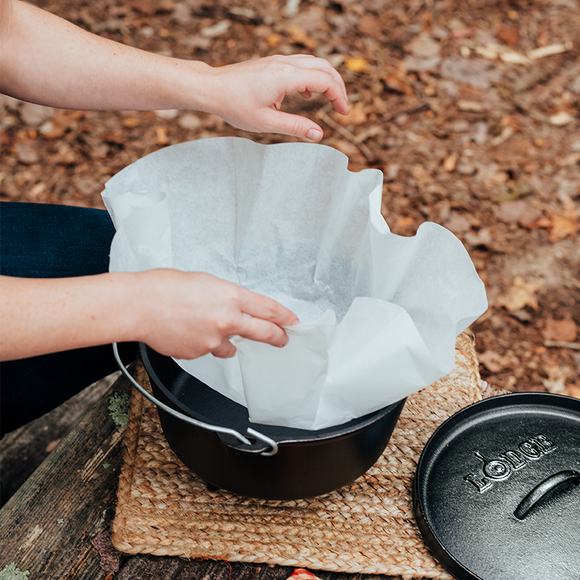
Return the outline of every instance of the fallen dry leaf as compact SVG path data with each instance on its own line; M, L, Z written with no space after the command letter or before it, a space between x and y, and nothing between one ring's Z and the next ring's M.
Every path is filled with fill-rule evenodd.
M157 126L156 128L155 126L156 140L157 144L161 146L166 145L169 143L168 132L167 127L163 126Z
M439 42L430 37L428 34L422 33L413 39L406 48L410 52L415 56L421 59L428 59L439 54L441 50L441 46Z
M280 34L276 33L272 33L267 39L267 43L270 47L274 48L279 45L283 38Z
M373 14L367 14L361 18L358 24L358 28L360 32L364 35L369 36L380 36L383 31L379 18Z
M577 219L570 219L566 217L555 214L551 217L551 230L549 238L552 243L568 237L574 238L580 228L580 225Z
M504 368L501 362L501 356L498 352L488 350L478 355L479 362L485 366L490 372L495 373L500 372Z
M539 228L550 229L552 228L552 220L548 217L543 216L545 217L541 217L536 223L535 226Z
M69 110L58 110L52 118L46 121L40 126L39 131L42 136L48 139L57 139L62 137L67 131L75 129L78 121L82 119L85 115L85 111Z
M65 143L60 146L56 155L54 156L53 161L55 164L72 165L77 164L80 160L80 154L79 154L67 144Z
M391 73L388 73L384 75L383 74L382 79L386 87L391 91L395 92L409 95L414 93L412 86L405 80Z
M514 312L522 309L528 306L535 310L539 307L535 294L543 287L542 284L532 283L525 282L521 276L517 276L506 294L502 295L498 298L498 306L504 306L509 312Z
M580 399L580 386L576 384L569 384L566 388L564 392L565 395Z
M544 215L541 209L533 207L524 200L515 200L503 203L496 209L495 214L498 219L507 223L517 223L523 227L530 229L538 225L539 221Z
M357 146L353 143L345 139L341 139L332 142L332 146L336 147L340 151L349 157L352 158L360 155L360 151Z
M485 366L489 371L495 373L500 372L503 370L517 367L520 363L519 359L512 354L501 355L494 351L488 350L478 355L479 362Z
M443 78L452 80L460 83L469 85L475 88L484 90L489 89L492 84L500 81L502 77L502 73L493 64L481 59L470 59L458 57L449 57L441 62L440 72Z
M462 111L472 112L476 112L476 113L485 111L486 105L483 103L475 101L459 100L457 104L458 109Z
M338 115L340 114L333 115L336 120L343 125L347 125L351 124L356 125L360 125L366 122L367 118L366 105L361 101L360 101L350 106L350 109L348 115Z
M473 35L475 31L474 30L473 28L456 28L458 29L453 29L451 32L451 38L467 38Z
M563 201L563 205L564 209L563 215L569 219L574 220L578 220L578 212L576 208L576 205L572 199L567 195Z
M569 113L565 111L562 111L549 117L549 121L554 125L558 126L562 126L571 123L575 118Z
M432 177L422 164L416 164L412 166L411 171L412 176L415 178L419 187L423 187L432 181Z
M44 137L48 139L54 139L61 138L65 134L66 130L66 126L57 122L54 120L48 120L41 125L39 129L39 133Z
M456 211L451 211L450 215L445 221L443 225L452 232L457 235L463 235L469 231L471 227L471 224L468 218L464 215Z
M397 220L393 228L393 232L401 235L407 233L414 223L414 218L407 216L400 216Z
M312 38L308 35L305 29L296 25L290 25L288 31L290 35L290 39L292 43L296 44L300 44L312 50L317 47L317 42Z
M557 320L547 319L543 334L544 340L550 340L566 342L574 342L578 333L578 329L576 323L570 319Z
M224 35L229 29L231 25L231 21L226 19L218 22L213 25L202 28L200 32L203 37L208 38L215 38Z
M40 157L33 143L22 142L15 145L15 150L18 160L21 164L28 165L34 164L40 162Z
M141 123L140 119L136 117L127 117L122 120L122 125L127 128L133 128L139 126Z
M448 172L452 172L455 170L456 164L458 158L457 154L453 153L451 155L447 156L444 160L443 164L443 168Z
M472 246L476 246L489 247L493 244L494 237L492 231L492 229L488 227L485 227L475 233L470 231L465 233L464 238L466 242Z
M551 393L560 394L564 393L566 389L566 383L571 373L571 369L565 366L549 365L545 365L544 370L548 376L542 382L547 391Z
M32 127L36 127L45 121L53 118L55 114L55 109L32 103L24 102L20 107L19 112L22 122L26 125Z
M29 192L29 197L31 201L41 201L45 198L47 189L45 183L38 183L31 188Z
M519 29L517 26L505 24L501 24L498 28L497 33L498 38L504 42L509 45L514 46L518 44L520 39L520 34Z
M370 72L370 64L366 59L362 58L354 57L356 58L350 58L345 61L345 66L350 70L356 72Z
M175 5L173 0L129 0L127 4L130 7L138 11L147 16L151 16L156 13L161 12L169 12L174 9Z

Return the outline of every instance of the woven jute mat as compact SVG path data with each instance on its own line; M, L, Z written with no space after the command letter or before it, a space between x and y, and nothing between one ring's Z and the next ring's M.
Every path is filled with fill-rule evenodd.
M436 428L451 415L467 405L481 399L481 384L472 335L464 333L457 339L455 368L448 376L408 398L387 448L375 465L352 484L329 494L311 499L288 501L269 501L244 498L223 491L211 492L172 452L162 432L155 407L137 392L133 394L128 425L125 434L126 452L118 492L118 501L112 535L115 547L125 553L218 558L234 562L265 563L322 570L372 574L400 575L406 578L452 579L432 557L425 546L414 520L411 496L412 479L423 447ZM137 379L147 386L148 377L142 366L137 372Z

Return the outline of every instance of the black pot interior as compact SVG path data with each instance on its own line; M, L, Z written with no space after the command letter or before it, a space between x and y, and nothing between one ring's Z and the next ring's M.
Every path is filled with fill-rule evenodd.
M348 434L359 430L391 413L401 403L399 402L343 424L316 431L252 423L249 418L247 409L211 388L186 372L171 358L160 354L141 342L140 352L144 365L151 379L175 409L195 419L214 425L233 429L244 435L249 427L280 443L322 440Z

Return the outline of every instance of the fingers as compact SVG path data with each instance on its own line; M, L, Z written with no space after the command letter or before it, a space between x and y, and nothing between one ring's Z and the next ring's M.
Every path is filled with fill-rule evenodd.
M298 317L292 312L278 302L260 294L255 293L243 288L239 287L240 294L239 303L241 311L250 317L267 321L279 326L291 326L299 322Z
M244 304L243 309L247 314L241 312L238 320L233 329L232 334L248 339L266 343L279 348L285 346L288 342L288 337L281 326L289 326L298 322L297 317L290 311L278 303L263 296L247 291L243 291L244 297ZM219 346L211 351L214 356L221 358L229 358L235 356L236 349L227 336ZM255 313L250 316L250 312Z
M282 326L291 326L298 323L298 318L291 311L272 299L239 287L238 302L239 314L230 330L228 338L234 335L253 340L270 344L277 347L284 347L288 342L288 338ZM219 346L219 356L233 356L231 349L223 343ZM215 355L217 351L212 351Z
M299 94L308 99L315 93L325 95L339 114L348 114L348 99L344 82L339 74L329 62L324 59L306 55L276 55L222 67L208 68L206 80L207 86L206 94L214 96L203 110L216 114L235 127L248 131L280 133L319 141L323 135L321 127L311 120L305 118L301 121L295 116L286 115L279 110L285 97L292 94Z
M270 126L272 131L304 138L317 142L321 140L323 136L323 131L320 126L310 119L299 115L287 113L277 110L266 110L264 113L266 123Z
M318 90L312 85L308 85L306 91L309 95L312 92L317 92L325 94L331 101L335 109L342 114L348 114L348 100L346 87L342 78L338 72L327 60L309 55L291 55L286 58L299 68L317 73L322 73L330 76L330 82L324 78L328 87L324 90ZM315 82L313 76L311 82ZM322 80L323 76L318 78ZM310 98L304 95L306 98Z
M275 324L261 319L248 316L242 316L237 330L236 335L247 339L266 343L279 348L283 347L287 344L289 340L284 330ZM232 343L228 337L216 348L210 352L215 356L221 358L228 358L233 357L236 353L236 348Z
M283 328L273 323L263 319L249 316L242 316L239 323L236 335L252 340L266 343L279 348L284 347L288 342L288 337Z
M230 358L234 356L236 352L236 348L230 341L226 339L220 345L220 346L213 350L212 353L215 356L221 358Z
M332 104L335 110L342 114L348 114L348 100L344 83L341 76L326 60L306 55L293 55L286 57L281 57L276 63L286 67L281 75L279 89L283 94L279 96L274 107L262 112L264 116L263 121L271 123L271 131L309 139L316 142L322 140L323 132L320 126L313 121L305 117L285 113L279 110L284 96L294 93L299 93L305 98L310 98L313 93L324 94Z

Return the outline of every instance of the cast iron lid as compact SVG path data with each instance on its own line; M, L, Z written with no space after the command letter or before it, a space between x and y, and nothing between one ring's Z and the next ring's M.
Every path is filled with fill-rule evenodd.
M474 404L455 414L438 428L423 450L414 480L413 499L417 522L427 544L439 562L458 579L501 580L580 580L580 399L544 393L520 393L494 397Z

